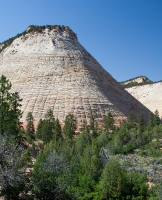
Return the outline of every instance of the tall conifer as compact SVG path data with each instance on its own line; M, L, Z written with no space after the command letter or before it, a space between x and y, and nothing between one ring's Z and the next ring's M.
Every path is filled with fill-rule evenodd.
M11 84L3 74L0 78L0 134L4 135L5 133L14 135L15 137L19 137L21 124L20 122L21 112L19 108L21 106L20 102L22 101L20 98L18 93L17 92L13 93L10 92L11 86Z

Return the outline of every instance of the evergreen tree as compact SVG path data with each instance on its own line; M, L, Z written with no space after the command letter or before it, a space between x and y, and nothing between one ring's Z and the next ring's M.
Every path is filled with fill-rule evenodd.
M84 119L83 121L83 125L81 130L87 132L89 132L88 123L87 125L87 120Z
M18 138L20 134L21 123L20 122L21 112L19 108L21 106L20 103L22 101L19 96L17 92L13 93L10 93L11 85L11 83L7 79L6 77L2 75L0 78L0 134L4 135L4 133L10 134L16 136L14 137Z
M153 122L154 120L154 125L159 125L161 120L160 119L158 110L156 110L154 114L154 118Z
M58 117L55 121L54 128L54 135L53 136L55 141L58 141L59 139L63 139L62 135L62 131L61 126L59 122Z
M40 139L45 143L47 143L53 139L54 135L55 117L54 119L53 113L51 109L49 109L45 115L45 119L44 120L40 120L38 125L37 132L36 134L39 139Z
M97 115L95 111L93 110L91 110L90 115L90 122L89 127L92 132L92 135L95 129L95 119Z
M94 181L98 181L100 177L101 173L102 165L100 157L100 149L97 144L96 139L93 139L92 143L91 158L89 165L90 163L90 172L91 176Z
M34 119L33 116L31 112L30 111L27 115L26 119L27 123L26 130L27 139L29 143L32 143L33 140L35 140L35 134L34 121L33 123Z
M151 112L150 111L148 122L148 127L150 128L154 127L154 114Z
M36 132L36 137L41 140L42 140L43 124L43 120L41 118L38 123L37 129Z
M145 127L145 122L142 116L141 117L141 113L138 117L138 130L140 133L144 131Z
M77 151L77 153L79 156L83 155L84 149L85 149L87 145L91 145L92 141L92 135L84 131L83 132L79 134L75 140L76 147L75 147Z
M66 138L72 139L74 134L75 134L76 128L77 128L76 123L76 117L75 119L74 115L70 114L68 114L65 119L63 131Z
M53 124L55 120L53 113L53 112L50 108L45 115L45 118L48 122L51 126L53 129ZM52 124L50 124L50 123L51 123Z
M44 129L45 133L49 139L47 140L51 140L52 136L53 136L53 132L54 128L55 120L53 113L53 112L50 108L45 115L44 125Z
M127 125L128 129L134 128L135 126L135 117L134 113L129 113L127 119Z
M16 93L11 93L11 117L13 121L13 128L14 132L18 132L20 130L21 126L20 117L21 119L22 113L20 109L19 109L21 106L20 101L21 103L22 99L20 99L18 92L14 92ZM14 128L15 126L15 130Z
M96 120L97 114L95 110L91 110L90 115L90 121L89 128L89 132L93 134L92 135L93 137L97 137L99 129L98 128L98 124Z
M121 166L119 164L116 159L112 159L106 164L102 174L102 178L100 183L101 185L102 191L105 197L105 199L115 199L121 198L121 200L124 193L125 193L126 187L126 183L127 183L126 179L125 172Z
M131 196L131 199L135 198L140 199L147 199L148 195L148 190L149 188L147 182L148 181L147 176L146 174L142 174L137 172L132 172L128 174L128 181L129 179L128 186L130 195L128 196Z
M113 129L114 119L111 113L109 111L108 113L105 117L104 115L103 122L104 129L107 133L108 132Z

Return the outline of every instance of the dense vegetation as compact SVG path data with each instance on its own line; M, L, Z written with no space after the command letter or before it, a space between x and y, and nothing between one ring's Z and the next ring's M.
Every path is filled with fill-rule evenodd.
M21 33L20 33L13 37L8 39L8 40L5 41L1 43L0 44L1 45L3 46L0 49L0 53L7 47L9 47L15 39L19 37L28 33L35 32L37 32L42 33L46 27L47 28L50 30L54 29L56 28L64 31L67 30L71 31L76 37L76 34L67 26L61 25L63 26L59 25L53 25L39 26L31 25L29 30L26 30Z
M150 113L147 124L140 114L137 121L131 112L127 120L122 122L120 127L115 127L113 117L110 112L104 117L102 126L98 126L96 120L97 115L94 110L91 113L91 119L89 124L85 122L78 136L74 138L77 127L77 120L74 115L70 114L66 116L63 128L61 128L59 120L54 118L52 110L47 111L44 119L40 119L37 130L34 129L34 120L31 112L26 116L27 125L25 131L22 127L20 121L21 113L19 109L21 100L18 93L10 93L11 85L5 76L1 76L0 81L0 196L4 196L8 200L26 199L31 200L35 199L44 200L62 199L95 200L120 199L126 200L160 200L162 195L162 136L162 126L157 110L154 114ZM153 184L150 189L148 185L148 182Z

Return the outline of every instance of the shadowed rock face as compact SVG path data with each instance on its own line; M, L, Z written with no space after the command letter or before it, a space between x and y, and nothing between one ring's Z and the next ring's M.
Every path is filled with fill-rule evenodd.
M149 110L140 103L126 91L112 77L109 73L104 70L101 66L84 48L78 41L77 37L72 31L62 30L54 28L52 30L45 28L41 33L35 32L28 32L23 36L21 36L14 40L12 44L0 53L0 74L5 74L12 84L12 90L19 92L22 99L23 97L22 108L23 114L22 121L24 121L28 112L32 112L36 121L43 117L49 108L53 109L54 116L59 118L61 122L69 112L75 115L80 123L85 119L89 121L91 110L95 110L99 121L110 111L118 121L127 117L128 113L132 112L137 116L140 112L146 120Z

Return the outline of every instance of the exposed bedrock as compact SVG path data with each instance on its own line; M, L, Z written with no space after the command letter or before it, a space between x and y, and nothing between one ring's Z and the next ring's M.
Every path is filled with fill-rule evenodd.
M117 121L124 120L131 111L137 116L140 112L146 120L149 113L149 110L139 102L120 86L120 84L107 72L101 66L85 49L78 41L76 35L71 32L66 30L52 29L45 28L41 33L35 32L30 32L15 39L11 45L3 50L0 54L0 73L6 75L12 84L12 91L17 91L23 100L21 108L23 112L22 121L24 121L28 112L32 112L36 121L43 117L49 108L53 109L54 116L58 118L62 122L64 121L65 117L69 112L75 115L80 123L85 119L89 122L91 110L96 110L98 121L101 121L104 115L105 115L110 111Z

